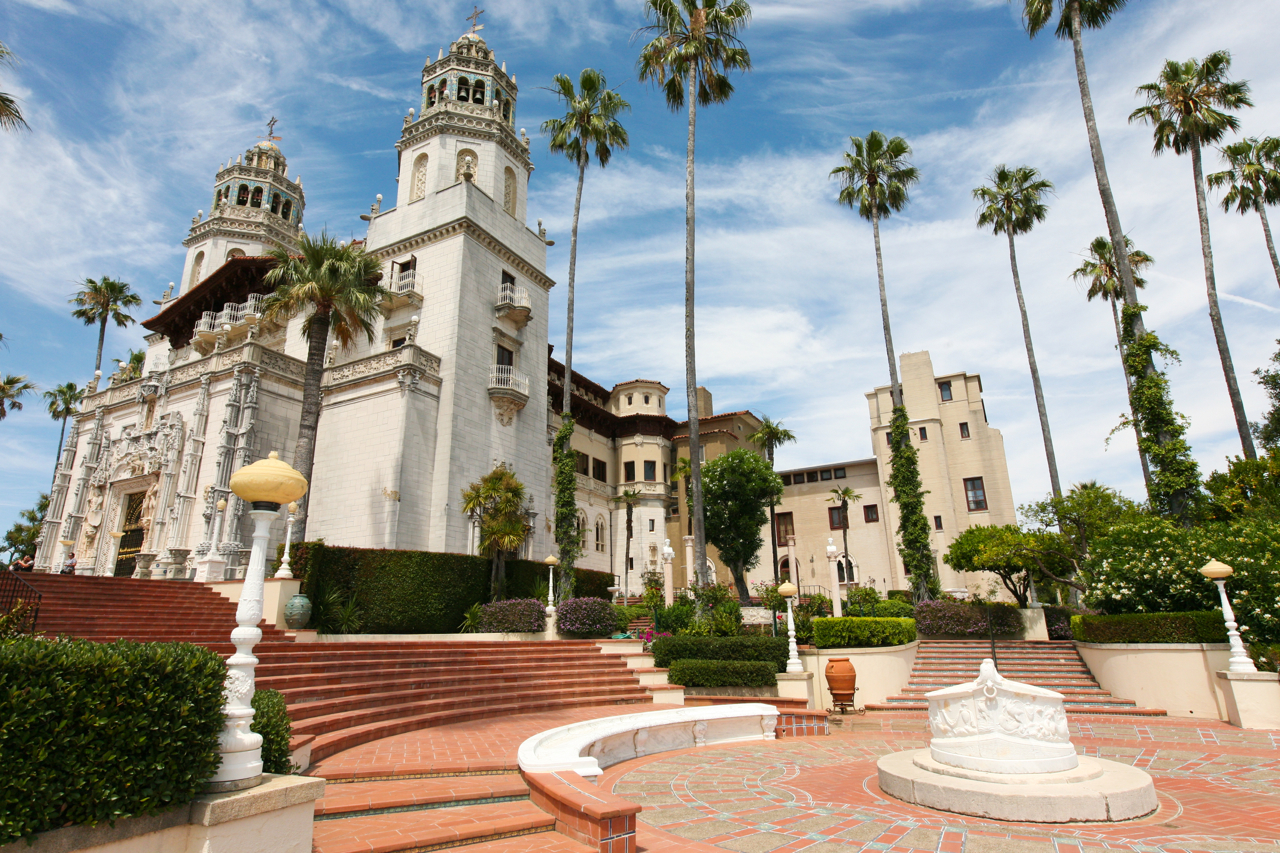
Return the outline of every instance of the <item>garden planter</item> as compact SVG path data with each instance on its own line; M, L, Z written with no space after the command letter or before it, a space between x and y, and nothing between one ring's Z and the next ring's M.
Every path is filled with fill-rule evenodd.
M287 627L291 630L298 630L306 627L312 612L312 604L306 595L299 593L292 596L284 607L284 616Z
M857 673L849 658L830 658L825 668L825 674L834 705L852 704L856 687Z

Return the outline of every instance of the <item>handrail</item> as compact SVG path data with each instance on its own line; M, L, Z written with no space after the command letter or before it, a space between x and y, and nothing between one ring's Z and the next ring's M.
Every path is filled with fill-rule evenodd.
M20 577L18 573L12 570L0 571L0 612L6 615L12 612L18 604L25 602L33 605L27 619L28 624L24 626L28 632L34 633L39 613L42 595L35 587Z

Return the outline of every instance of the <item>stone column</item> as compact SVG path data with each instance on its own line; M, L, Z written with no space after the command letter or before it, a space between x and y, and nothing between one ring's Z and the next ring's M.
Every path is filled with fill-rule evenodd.
M842 592L840 587L837 560L837 550L834 545L833 539L829 538L826 550L830 577L832 586L833 615L838 618L843 617L842 608Z
M665 538L662 554L663 580L664 582L664 597L665 605L669 608L673 603L674 598L673 581L673 569L674 551L670 546L670 540Z
M697 576L694 566L694 536L684 536L683 541L685 553L686 579L686 584L688 588L694 586L694 580Z
M791 582L799 585L798 582L802 577L796 554L796 536L792 534L787 536L787 544L786 546L788 559L790 578Z

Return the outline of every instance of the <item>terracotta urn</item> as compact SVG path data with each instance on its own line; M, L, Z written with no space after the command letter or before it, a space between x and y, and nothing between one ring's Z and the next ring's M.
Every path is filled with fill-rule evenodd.
M824 669L829 689L834 703L839 704L852 704L855 691L857 674L855 669L848 658L831 658Z

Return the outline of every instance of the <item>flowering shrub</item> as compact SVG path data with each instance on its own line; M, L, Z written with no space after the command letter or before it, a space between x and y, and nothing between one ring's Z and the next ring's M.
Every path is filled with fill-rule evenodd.
M1280 527L1260 520L1218 523L1187 529L1165 520L1152 518L1112 528L1108 534L1091 544L1091 556L1083 576L1088 588L1086 599L1094 609L1106 614L1205 611L1220 606L1217 587L1199 574L1199 569L1213 557L1232 566L1235 570L1226 587L1245 641L1275 642L1280 640Z
M645 651L652 651L653 644L656 640L672 636L670 633L656 631L652 628L645 631L641 632L640 637L644 645Z
M928 636L949 635L962 635L985 636L989 634L988 611L995 635L1019 634L1023 628L1022 618L1017 608L1009 603L994 603L989 606L956 601L935 600L918 604L915 608L916 627L919 634Z
M594 598L575 598L566 600L560 604L557 613L557 624L559 632L586 637L607 637L612 635L617 627L617 618L612 604L605 600Z
M541 632L546 630L545 604L535 599L510 599L486 604L482 606L478 629L480 632L509 633L523 632L528 633Z

